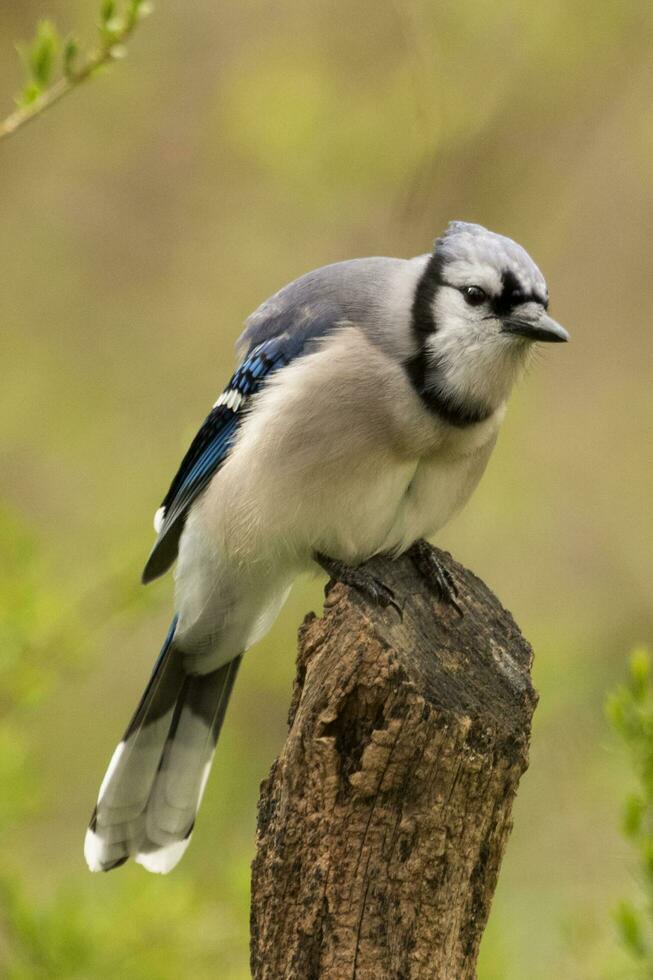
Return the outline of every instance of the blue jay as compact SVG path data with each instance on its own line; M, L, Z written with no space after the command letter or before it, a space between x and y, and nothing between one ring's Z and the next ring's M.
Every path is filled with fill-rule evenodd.
M524 248L478 224L451 222L430 253L410 259L376 257L340 262L309 272L271 297L251 315L239 340L240 364L195 437L155 517L156 541L142 573L145 584L166 572L176 560L176 612L147 687L104 778L85 840L85 857L91 870L111 870L131 857L150 871L166 873L179 861L189 842L241 656L271 628L297 575L320 564L335 577L360 588L385 605L393 600L380 583L369 580L357 566L379 552L426 557L419 540L433 536L466 503L485 469L504 416L506 400L535 342L566 342L569 334L549 316L546 281ZM431 569L442 592L455 602L451 584L437 567Z

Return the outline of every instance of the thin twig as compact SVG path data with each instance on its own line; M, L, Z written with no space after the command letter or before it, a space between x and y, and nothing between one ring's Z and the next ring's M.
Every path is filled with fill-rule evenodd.
M132 0L122 28L108 35L104 41L87 56L85 63L76 69L70 69L60 78L43 91L32 103L20 106L0 123L0 139L8 138L23 126L58 102L104 67L124 56L124 45L130 38L143 16L148 12L141 0Z

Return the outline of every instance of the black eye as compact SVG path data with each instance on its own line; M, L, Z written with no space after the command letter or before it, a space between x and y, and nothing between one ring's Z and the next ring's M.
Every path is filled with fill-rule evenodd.
M487 295L485 291L481 287L474 285L463 287L462 292L467 303L471 306L478 306L485 302Z

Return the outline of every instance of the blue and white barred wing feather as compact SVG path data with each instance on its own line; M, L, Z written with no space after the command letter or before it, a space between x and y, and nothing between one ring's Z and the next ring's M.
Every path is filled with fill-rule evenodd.
M258 390L268 375L289 361L283 346L277 337L256 346L235 372L226 388L216 402L189 448L155 517L155 527L158 537L144 569L142 580L146 583L165 573L175 560L188 509L208 484L227 456L247 407L249 397Z
M339 310L332 303L315 306L305 302L300 309L294 309L288 296L280 308L274 305L274 298L253 315L239 342L246 350L243 360L213 407L189 448L155 517L155 527L158 537L144 569L142 580L147 583L165 573L176 559L179 541L189 507L206 487L227 457L252 396L258 392L270 375L311 349L313 341L329 333L339 323Z

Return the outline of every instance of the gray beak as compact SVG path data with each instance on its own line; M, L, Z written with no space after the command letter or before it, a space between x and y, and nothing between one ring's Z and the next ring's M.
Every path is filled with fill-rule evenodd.
M569 333L558 323L545 312L536 319L530 319L507 316L503 322L502 331L521 336L533 341L544 342L567 342L570 338Z

